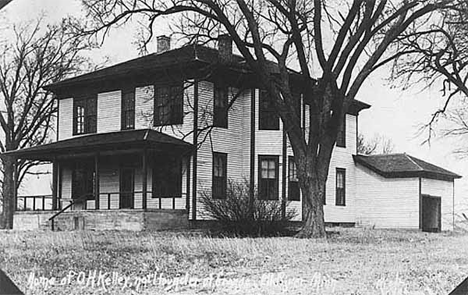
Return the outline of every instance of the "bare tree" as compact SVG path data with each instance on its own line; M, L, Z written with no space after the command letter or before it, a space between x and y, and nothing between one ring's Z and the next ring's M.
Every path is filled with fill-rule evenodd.
M46 85L60 80L67 76L76 74L87 65L87 60L80 56L81 52L91 48L91 43L83 41L67 29L72 20L63 20L61 24L48 26L45 30L41 30L41 19L35 23L20 27L13 27L14 38L0 49L0 100L2 104L0 108L0 126L2 133L2 138L0 142L0 152L5 152L33 146L47 142L54 126L54 120L57 107L51 93L45 91L41 88ZM2 219L4 228L12 228L13 216L17 186L31 167L40 163L36 161L17 161L9 156L2 157L3 175L2 191L3 205Z
M324 237L325 233L322 201L332 153L339 128L343 123L344 117L362 85L372 72L407 53L395 51L391 45L405 37L405 32L419 27L419 23L425 21L440 9L448 9L455 0L409 1L394 3L390 1L327 1L239 0L235 1L219 0L158 0L154 1L132 0L82 0L95 26L87 32L105 35L111 29L139 16L147 19L148 34L144 46L153 35L154 26L158 19L170 15L178 15L176 28L189 42L205 44L216 38L220 33L226 32L231 36L238 50L268 93L284 125L296 159L300 187L305 200L306 212L305 221L298 237ZM296 109L297 97L293 93L290 81L290 70L288 66L296 66L301 86L293 91L300 92L311 107L309 118L308 134L304 135ZM272 74L269 59L275 61L277 69ZM318 72L315 80L312 74Z
M456 99L462 97L468 97L468 24L468 5L467 1L462 1L453 9L444 11L418 30L414 29L405 33L395 46L398 51L407 53L394 61L391 80L401 82L407 87L421 84L426 88L433 86L440 87L442 94L445 98L443 105L433 113L430 120L422 129L428 131L427 142L433 137L435 124L450 108L450 104ZM454 121L459 114L452 113L448 116ZM462 123L459 119L457 123Z
M391 139L387 138L383 135L377 134L368 140L366 138L362 133L359 132L357 142L357 153L362 155L383 154L389 154L394 152L395 147Z

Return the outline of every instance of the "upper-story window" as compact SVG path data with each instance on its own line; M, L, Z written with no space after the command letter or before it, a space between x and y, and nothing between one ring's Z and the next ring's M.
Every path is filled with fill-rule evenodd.
M135 127L135 91L136 90L132 89L130 90L122 91L121 112L121 129L123 130L134 129Z
M268 200L278 200L278 184L279 180L278 176L279 156L259 156L259 187L258 189L259 199Z
M183 123L183 88L181 84L177 85L156 85L154 93L155 94L154 105L154 126L159 126L181 124Z
M339 128L336 141L336 146L341 147L346 147L346 116Z
M217 127L228 128L228 87L223 85L219 85L215 84L214 91L214 107L213 122L213 126Z
M259 130L279 130L279 118L276 112L272 99L270 99L268 92L265 90L261 90L260 93L259 105L260 103L259 112Z
M96 96L86 98L82 98L74 99L73 106L73 135L85 134L90 133L96 133L97 129L97 100Z

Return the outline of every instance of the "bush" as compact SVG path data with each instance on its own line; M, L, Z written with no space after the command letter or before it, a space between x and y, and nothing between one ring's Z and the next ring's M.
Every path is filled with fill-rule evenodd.
M296 211L292 209L286 209L285 217L282 217L282 208L280 200L259 200L256 187L254 189L254 197L252 203L250 200L250 186L248 180L236 181L229 180L227 186L226 199L213 199L210 191L202 194L200 201L204 206L206 215L218 221L221 227L222 233L233 234L239 236L264 236L281 235L287 233L289 223L296 215Z

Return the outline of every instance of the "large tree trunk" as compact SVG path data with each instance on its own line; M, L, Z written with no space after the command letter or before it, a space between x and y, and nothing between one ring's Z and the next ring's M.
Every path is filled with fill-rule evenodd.
M4 171L4 176L2 189L3 199L3 210L2 215L3 223L3 227L7 229L13 229L13 217L16 205L15 192L16 188L14 176L15 168L15 162L14 158L8 156L3 159Z
M324 190L326 180L322 180L316 173L312 173L312 175L305 180L301 185L302 195L304 200L303 205L304 207L303 226L299 233L296 236L300 238L325 238L326 236L324 219L323 204L325 189Z

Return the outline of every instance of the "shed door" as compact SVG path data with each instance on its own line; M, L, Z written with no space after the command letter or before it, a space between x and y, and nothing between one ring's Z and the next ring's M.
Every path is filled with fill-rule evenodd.
M431 232L441 232L441 198L439 197L431 196L427 195L423 195L422 198L422 213L421 211L422 217L422 231Z

